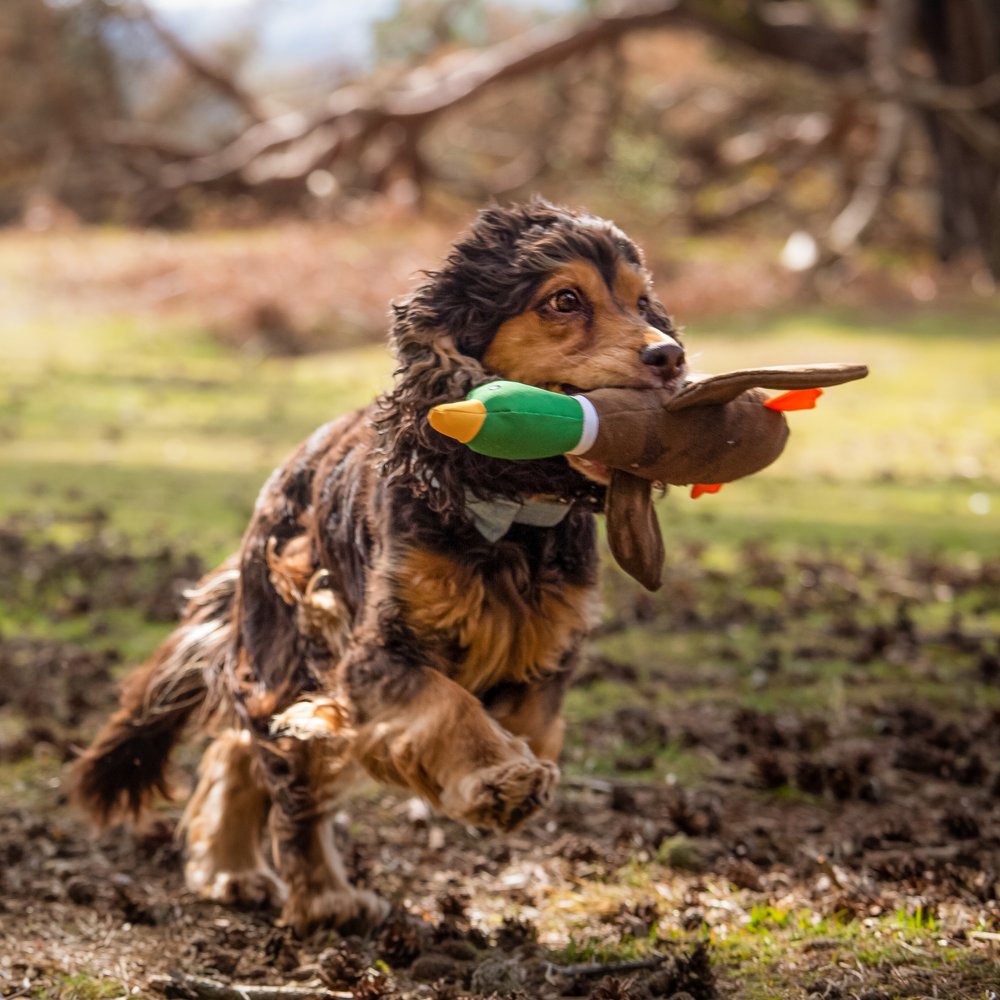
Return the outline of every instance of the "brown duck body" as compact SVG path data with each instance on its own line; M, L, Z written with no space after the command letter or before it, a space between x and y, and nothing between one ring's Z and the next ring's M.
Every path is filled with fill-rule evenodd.
M803 389L835 385L865 377L868 371L865 365L819 364L806 366L779 366L743 370L693 379L678 389L657 390L614 388L596 390L585 394L599 415L599 431L593 446L582 457L651 481L677 485L696 483L725 483L760 471L779 457L790 433L783 413L762 405L769 399L763 389Z
M728 482L764 469L782 454L789 432L784 415L763 405L768 396L760 390L747 390L729 402L670 411L671 394L666 391L608 389L587 394L600 416L600 432L594 446L581 457L651 481L677 485Z
M865 377L869 371L865 365L823 364L748 369L695 379L676 390L608 388L584 394L597 412L600 426L593 446L579 456L585 462L608 467L610 480L606 503L608 537L613 554L621 566L648 589L655 590L660 586L664 549L658 521L651 506L652 482L677 485L726 483L762 470L781 455L790 433L783 413L764 405L768 398L763 389L810 389L840 384Z

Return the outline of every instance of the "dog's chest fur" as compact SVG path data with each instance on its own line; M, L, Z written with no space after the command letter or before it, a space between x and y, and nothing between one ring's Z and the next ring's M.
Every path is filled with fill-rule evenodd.
M529 570L527 560L519 553L499 550L495 559L480 565L449 554L413 547L402 554L396 574L396 594L411 633L432 653L451 677L471 692L482 692L500 681L528 681L558 670L569 650L575 648L592 623L593 588Z

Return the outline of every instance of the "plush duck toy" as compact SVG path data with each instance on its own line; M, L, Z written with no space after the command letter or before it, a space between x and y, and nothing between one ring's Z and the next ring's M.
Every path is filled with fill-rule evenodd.
M652 484L693 484L692 496L719 491L722 484L762 470L781 454L789 435L785 411L813 408L823 388L863 378L869 373L865 365L820 364L749 369L708 376L694 376L678 388L660 390L617 388L600 389L578 395L566 395L518 383L498 381L478 387L464 400L434 406L427 417L434 429L461 442L480 454L512 460L545 458L561 454L572 456L575 464L610 480L606 505L608 537L613 554L621 566L650 591L660 587L664 552L662 537L652 505ZM763 389L784 389L785 394L769 399Z

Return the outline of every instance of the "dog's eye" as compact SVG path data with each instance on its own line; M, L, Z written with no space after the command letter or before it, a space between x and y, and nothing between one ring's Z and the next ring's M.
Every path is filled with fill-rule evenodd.
M547 304L556 312L567 314L579 311L582 307L582 303L579 295L571 289L561 289L552 295L549 299Z
M644 295L639 297L637 304L639 311L645 313L647 310L650 304L649 300L647 296Z

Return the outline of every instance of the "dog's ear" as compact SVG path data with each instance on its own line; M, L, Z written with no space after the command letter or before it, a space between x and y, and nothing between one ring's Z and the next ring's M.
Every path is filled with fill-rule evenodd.
M427 274L428 280L409 301L409 310L414 319L416 310L426 311L435 326L450 333L459 351L481 360L500 324L525 309L539 280L538 268L524 267L523 246L567 218L565 213L541 201L525 205L490 206L480 212L469 229L453 245L441 268Z
M428 283L408 299L393 304L394 321L390 338L397 361L394 388L377 399L374 421L381 464L380 473L388 482L403 481L433 509L442 513L460 511L464 506L465 485L458 471L471 462L462 445L434 431L427 420L429 410L440 403L463 399L472 389L490 379L477 360L459 349L452 334L437 324Z
M386 414L407 427L417 446L432 451L447 449L450 443L430 428L426 418L429 410L440 403L463 399L474 387L490 379L480 363L460 349L451 333L439 326L433 311L427 307L424 296L419 292L408 300L393 304L395 321L391 333L397 363L394 389L384 398Z
M607 536L612 553L621 567L648 590L655 591L662 585L662 569L665 556L664 544L652 502L652 483L616 468L612 473L605 507Z

